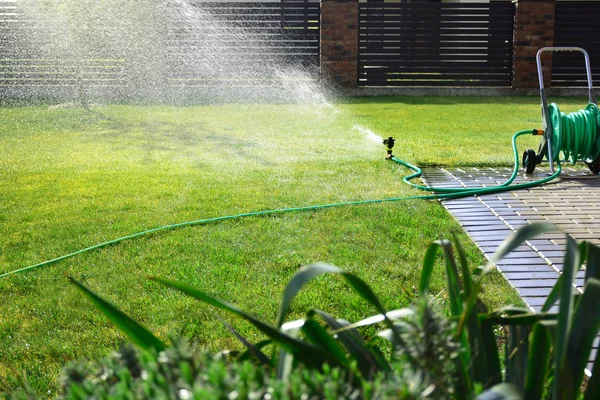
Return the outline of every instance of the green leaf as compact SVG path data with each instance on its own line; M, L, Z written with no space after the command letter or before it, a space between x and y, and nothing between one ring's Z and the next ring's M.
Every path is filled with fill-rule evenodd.
M403 309L393 310L388 312L384 315L382 314L378 314L364 319L348 325L340 329L342 330L353 329L360 327L371 325L384 321L385 321L386 317L390 320L394 321L398 319L405 318L414 315L414 310L408 307ZM333 333L340 332L337 331Z
M442 249L445 261L447 282L447 287L449 294L451 316L459 316L463 310L463 299L461 293L461 286L458 271L454 257L451 242L446 240L442 240L437 242Z
M484 357L486 365L487 379L488 380L482 381L485 387L493 386L502 382L502 373L498 348L494 331L494 325L490 320L484 319L480 321L480 335L481 345L478 356L480 357Z
M584 398L584 400L596 400L600 398L600 357L598 353L597 353L593 363L591 374L592 374L588 381Z
M467 258L463 248L458 240L455 235L454 240L454 244L457 252L462 275L462 279L465 295L466 298L470 298L476 289L473 285L473 281L470 269L469 271Z
M597 246L591 243L587 243L587 254L585 280L592 278L596 279L600 279L600 247Z
M356 329L348 328L350 324L346 321L341 320L337 320L327 313L320 310L314 310L314 312L322 317L331 329L335 330L335 334L350 354L356 361L358 367L366 378L371 378L374 373L380 371L390 371L392 367L384 360L380 360L366 345L363 339Z
M336 361L338 364L347 368L349 364L349 361L343 349L335 339L318 323L314 319L308 318L301 328L302 331L305 335L307 340L319 348L324 352L328 354L328 358Z
M554 225L549 223L533 223L535 224L526 225L518 230L504 241L498 248L487 265L494 265L509 253L528 240L529 240L544 233L556 232L561 230Z
M551 354L551 335L549 331L550 324L555 328L558 323L554 322L541 323L534 325L530 346L525 385L525 398L535 400L541 399L545 388L546 381L546 374L549 366L549 362Z
M328 360L326 355L322 350L315 346L297 339L291 337L281 332L277 328L265 323L233 306L215 299L196 289L182 283L161 278L155 277L150 277L150 279L172 288L188 295L198 300L243 318L269 337L287 351L292 354L298 359L311 366L319 366L328 361L335 364L335 360Z
M262 349L269 345L273 343L271 339L266 339L253 344L253 347L257 349L263 353ZM250 349L246 349L245 351L238 356L238 360L241 361L249 360L253 357L256 357L248 350Z
M258 347L253 344L243 336L233 327L227 322L220 318L219 319L224 326L245 346L247 350L258 362L266 367L270 367L270 360Z
M425 295L429 289L429 285L435 263L437 252L439 245L436 241L428 246L423 262L420 283L419 288L419 292L421 296Z
M135 344L146 350L152 350L161 351L165 349L165 344L144 327L111 304L74 279L69 277L69 281L85 294L100 311L122 332Z
M560 293L560 301L558 319L557 336L554 348L554 359L555 371L562 371L565 360L567 348L567 344L569 340L569 333L571 328L573 301L573 283L579 263L579 259L580 253L576 241L569 235L567 235L567 246L562 273L563 277ZM558 377L554 380L553 393L556 395L559 391L562 383Z
M559 398L576 398L579 392L594 340L600 330L600 312L598 309L598 300L600 297L600 280L592 278L587 281L582 295L572 319L572 325L568 337L568 342L565 351L564 362L560 371L556 379L560 380L559 391Z
M317 263L304 266L295 275L285 288L277 320L277 326L281 326L293 299L303 285L315 277L327 273L340 274L356 292L362 298L375 307L380 314L386 316L386 311L382 304L367 284L362 280L354 275L334 266L321 263ZM392 321L386 317L383 320L394 333L395 329Z
M531 327L527 325L509 325L508 329L509 333L506 348L505 364L506 368L506 381L513 384L521 390L524 390L529 348L528 337L531 331Z
M562 285L565 277L561 274L558 278L556 282L551 291L547 297L540 311L544 313L545 312L549 312L550 310L558 300L560 296L561 292Z

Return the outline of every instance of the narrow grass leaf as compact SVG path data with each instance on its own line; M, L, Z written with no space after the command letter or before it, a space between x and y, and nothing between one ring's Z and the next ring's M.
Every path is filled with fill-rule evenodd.
M528 240L529 240L544 233L556 232L561 230L551 223L533 223L535 224L526 225L518 230L501 244L493 255L488 265L494 265L509 253Z
M506 381L513 384L521 390L523 391L525 387L525 380L528 360L529 346L528 338L531 331L530 326L526 325L510 325L508 328L509 333L506 348L505 366L506 368Z
M562 289L563 282L565 278L561 273L551 291L547 297L541 309L541 312L549 312L550 310L556 303L559 300Z
M425 295L429 289L429 286L434 267L438 249L440 244L434 242L429 245L426 252L423 262L419 287L419 292L421 296Z
M246 347L247 350L258 362L266 367L270 367L270 360L258 347L253 344L237 331L236 329L223 319L219 318L220 322Z
M600 329L600 313L598 310L598 300L600 297L600 280L592 278L586 282L583 294L574 313L565 351L565 358L564 362L557 378L561 381L559 389L559 398L575 398L580 389L584 374L589 358L594 341Z
M309 319L306 320L301 329L305 336L307 341L322 349L327 354L329 359L336 360L337 364L347 368L349 364L349 361L343 349L337 341L330 335L326 329L313 319Z
M600 358L597 352L593 364L591 374L592 374L587 383L586 389L584 397L584 400L596 400L600 398Z
M545 389L546 379L546 374L548 369L551 352L551 336L548 330L551 323L556 328L556 322L552 322L547 324L543 323L536 324L533 328L531 339L529 356L525 381L525 389L524 394L527 399L536 400L541 399Z
M346 272L339 268L334 266L322 263L317 263L302 267L299 272L295 275L285 288L283 298L280 307L277 323L279 327L288 311L292 300L305 283L317 276L328 273L340 274L355 291L361 297L373 306L381 314L385 316L384 321L392 331L394 335L397 335L393 322L386 316L387 312L377 297L366 283L361 279L350 273ZM396 339L400 342L400 337Z
M271 345L273 342L269 339L265 339L253 344L253 346L264 354L263 349L267 346ZM243 361L249 360L253 357L255 357L254 354L249 351L249 349L247 349L238 356L238 360Z
M587 243L587 250L586 269L585 278L586 280L590 278L600 279L600 247L597 246L591 243Z
M134 343L145 350L152 350L161 351L165 349L165 344L144 327L114 306L74 279L69 277L69 281L85 294L100 311L122 332Z
M275 342L299 359L307 364L315 366L319 366L328 361L326 355L322 350L315 346L297 339L291 337L281 332L277 328L265 323L233 306L215 299L196 289L176 281L172 281L156 277L150 277L150 279L179 291L205 303L243 318L269 337Z
M475 289L473 285L473 281L471 271L469 270L467 258L464 250L462 246L456 236L454 236L454 246L456 249L461 270L463 286L466 298L470 298L472 294Z
M447 287L449 295L450 311L453 316L459 316L463 310L463 299L461 293L461 288L459 274L453 254L451 241L442 240L437 242L442 249L445 261L447 282Z
M364 319L348 325L340 329L342 330L353 329L360 327L371 325L384 321L386 317L390 320L394 321L399 319L408 317L414 315L414 310L408 307L403 309L393 310L388 312L384 315L382 314L378 314Z
M481 356L485 358L487 374L487 380L483 382L485 388L498 384L502 382L502 373L500 359L496 339L494 332L494 325L489 319L484 319L480 321L481 331Z
M554 361L555 371L562 371L565 359L569 334L571 328L573 301L573 282L580 255L576 241L570 235L566 235L567 239L566 251L562 273L563 277L562 286L560 290L560 301L558 319L557 336L554 348ZM552 392L556 395L559 391L561 386L560 379L555 379Z
M367 347L365 342L356 329L345 329L349 324L347 321L337 320L327 313L320 310L314 310L314 312L323 318L330 328L334 330L337 337L357 363L358 368L360 369L363 376L370 378L376 371L390 371L391 367L385 360L381 360Z

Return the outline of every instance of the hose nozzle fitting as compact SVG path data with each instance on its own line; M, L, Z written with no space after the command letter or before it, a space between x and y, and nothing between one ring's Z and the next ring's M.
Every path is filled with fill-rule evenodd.
M393 148L395 143L395 139L394 138L390 136L389 138L384 140L383 143L383 144L387 146L387 152L386 159L391 159L392 157L392 148Z

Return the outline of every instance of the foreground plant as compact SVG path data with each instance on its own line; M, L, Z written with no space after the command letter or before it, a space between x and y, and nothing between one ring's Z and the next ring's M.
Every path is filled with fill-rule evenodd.
M567 235L567 249L563 272L538 315L525 308L508 307L489 313L478 298L485 277L504 256L526 241L540 234L558 230L551 224L536 224L522 228L500 246L488 264L471 271L461 246L456 244L456 256L451 242L443 240L433 243L426 252L419 289L420 297L412 307L388 312L367 284L359 278L336 267L324 264L313 264L301 268L284 289L276 324L269 324L233 306L218 300L197 289L182 283L155 277L151 279L217 308L245 319L266 335L268 340L254 344L226 324L247 348L239 360L253 359L285 387L291 385L298 370L308 371L316 377L335 370L338 377L343 376L346 386L342 392L360 398L394 397L401 398L512 399L516 398L539 399L546 397L557 399L575 399L581 395L580 389L594 339L600 327L600 312L594 304L600 293L600 247L587 243L578 244ZM322 274L337 274L343 277L356 293L370 304L379 314L351 324L317 309L308 310L304 319L284 323L294 298L306 283ZM72 280L117 327L145 352L160 357L171 349L146 329L78 282ZM441 319L433 313L427 300L430 279L440 250L443 256L447 279L449 320ZM600 399L600 362L597 358L583 399ZM495 333L498 327L506 327L508 334L502 369ZM586 263L585 287L582 294L574 294L573 285L575 274ZM382 323L386 328L375 336L365 340L358 331L360 327ZM391 345L391 351L383 353L382 339ZM559 313L549 312L558 301Z

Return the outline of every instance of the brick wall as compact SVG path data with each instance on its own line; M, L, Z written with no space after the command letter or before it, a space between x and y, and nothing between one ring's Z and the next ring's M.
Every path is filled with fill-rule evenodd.
M537 51L542 47L552 46L554 39L555 0L518 0L515 18L513 49L514 53L513 70L513 88L532 88L539 87L536 60ZM546 85L549 86L550 78L551 55L547 52L542 58L543 72Z
M356 87L358 79L358 0L322 0L321 5L320 50L321 76L326 80L339 87L346 88Z

